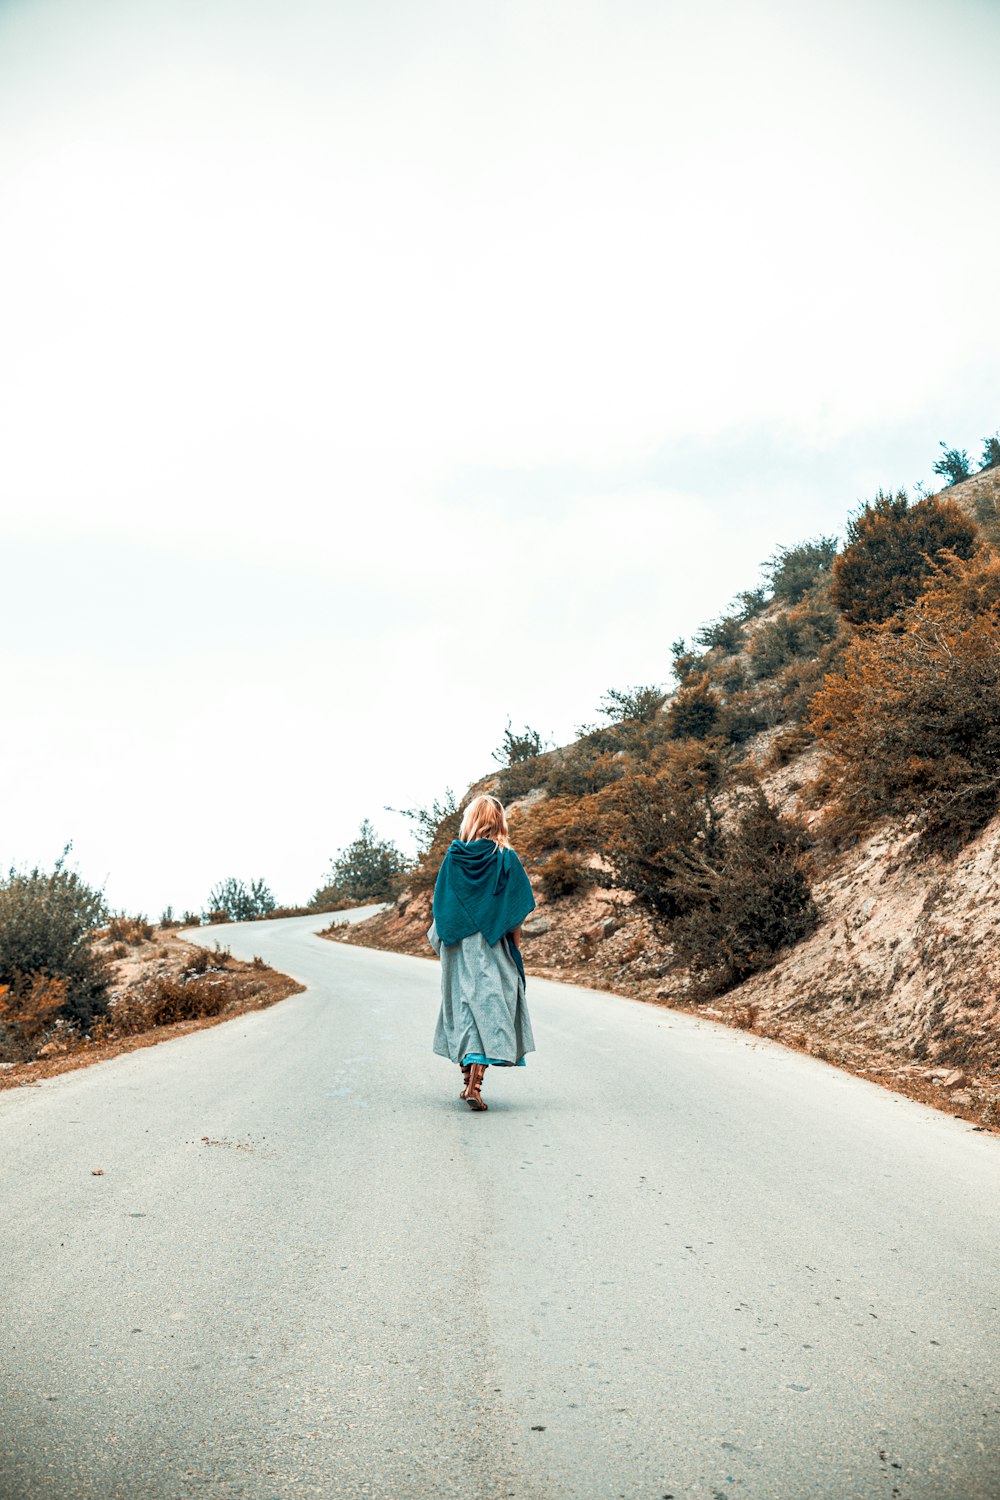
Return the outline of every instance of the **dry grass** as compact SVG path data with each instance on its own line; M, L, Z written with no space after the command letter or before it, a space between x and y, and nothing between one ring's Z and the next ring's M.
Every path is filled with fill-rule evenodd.
M0 1068L0 1088L29 1086L49 1077L173 1038L272 1005L305 987L268 967L258 956L249 962L234 959L226 949L196 948L168 930L159 929L154 940L131 946L104 938L114 965L115 977L108 1013L95 1022L87 1037L52 1021L51 994L41 985L19 998L0 992L0 1025L22 1021L29 1032L15 1057L9 1041L5 1051L9 1061ZM124 948L124 955L114 957L117 948Z

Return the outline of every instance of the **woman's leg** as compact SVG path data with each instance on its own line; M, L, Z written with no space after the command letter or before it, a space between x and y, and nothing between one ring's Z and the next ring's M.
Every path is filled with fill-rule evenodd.
M488 1107L481 1097L481 1087L487 1064L471 1064L469 1068L469 1076L467 1084L462 1096L473 1110L485 1111Z

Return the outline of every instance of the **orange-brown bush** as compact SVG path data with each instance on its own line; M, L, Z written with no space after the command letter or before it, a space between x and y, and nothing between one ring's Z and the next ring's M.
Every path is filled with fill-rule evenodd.
M543 862L537 872L537 882L546 897L553 899L574 893L593 880L584 862L579 856L563 851L556 851Z
M975 550L980 535L976 524L954 500L930 496L910 506L905 490L892 495L880 491L874 501L865 505L847 524L848 547L833 562L831 595L833 604L855 625L879 624L916 600L935 567L935 560L948 551L969 559Z
M107 938L114 943L125 943L131 946L138 946L145 942L151 941L153 937L153 927L144 916L130 917L122 913L111 917L106 932Z
M42 972L18 977L12 984L0 986L0 1053L5 1061L21 1061L33 1056L39 1042L49 1027L53 1025L66 1003L67 984L64 980L50 977Z
M529 808L515 811L510 818L511 841L525 863L536 863L553 852L584 853L598 849L605 839L608 819L613 815L613 785L599 792L579 797L564 796L547 798Z
M935 571L926 594L906 612L851 643L843 669L829 676L813 699L810 726L827 753L824 775L835 805L831 822L834 832L860 828L884 816L913 817L927 847L956 848L978 830L1000 806L1000 565L992 554L980 553L971 561L953 558Z

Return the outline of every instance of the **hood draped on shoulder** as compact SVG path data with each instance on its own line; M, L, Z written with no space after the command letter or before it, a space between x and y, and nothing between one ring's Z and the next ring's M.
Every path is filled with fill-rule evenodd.
M497 846L492 839L480 838L466 843L454 838L447 851L436 878L433 897L433 916L440 941L447 946L480 931L490 947L519 925L535 906L529 878L514 849Z

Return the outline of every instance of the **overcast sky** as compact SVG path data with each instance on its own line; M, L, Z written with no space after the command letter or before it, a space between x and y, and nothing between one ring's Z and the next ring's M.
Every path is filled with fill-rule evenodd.
M670 642L721 611L776 546L842 528L847 511L881 487L929 483L939 438L974 451L1000 424L998 0L569 0L459 0L0 0L0 491L3 569L0 863L51 862L70 838L77 866L121 908L201 907L217 878L264 876L282 901L306 900L365 815L395 838L406 826L382 807L421 804L486 772L508 716L565 743L610 686L669 681Z

